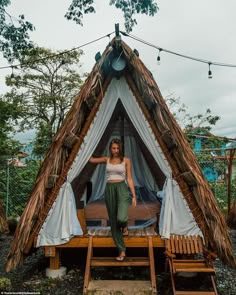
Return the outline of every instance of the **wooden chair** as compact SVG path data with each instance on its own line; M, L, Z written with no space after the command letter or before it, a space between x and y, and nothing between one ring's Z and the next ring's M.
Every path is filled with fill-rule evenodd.
M166 271L169 264L169 268L171 277L171 281L174 295L214 295L218 295L216 287L213 276L215 272L214 266L212 261L216 258L216 255L212 252L206 250L204 244L202 237L198 236L185 236L171 235L170 239L166 241L166 249L165 253L167 257L166 264ZM175 283L176 275L181 274L192 273L202 273L210 275L212 286L212 291L184 291L176 290Z

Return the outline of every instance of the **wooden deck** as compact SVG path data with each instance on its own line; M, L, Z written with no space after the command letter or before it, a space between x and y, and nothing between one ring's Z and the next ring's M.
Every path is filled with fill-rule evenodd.
M47 249L56 248L75 248L88 247L89 238L92 234L93 238L93 247L97 248L101 248L116 247L113 240L111 236L110 230L96 230L88 230L87 234L83 236L73 237L68 243L60 245L54 246L45 246L45 253L48 253ZM124 236L124 241L127 248L130 247L146 247L148 239L148 235L153 237L153 247L165 247L165 242L155 231L153 227L149 227L151 228L129 230L129 236Z
M74 237L67 243L61 245L47 246L44 247L45 252L45 256L50 258L50 269L59 269L60 265L60 259L59 255L60 249L67 248L88 248L89 244L90 237L93 237L93 248L115 248L116 246L111 235L110 230L101 230L88 230L88 233L86 235ZM153 227L150 227L145 229L139 229L129 230L129 235L124 237L124 241L127 248L141 248L148 247L149 237L152 237L152 247L155 248L159 247L164 249L165 245L165 242L155 231Z

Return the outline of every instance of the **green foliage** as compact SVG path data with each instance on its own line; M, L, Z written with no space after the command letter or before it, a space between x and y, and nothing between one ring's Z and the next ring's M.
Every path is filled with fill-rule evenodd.
M8 278L4 277L0 277L0 290L2 290L7 291L11 289L11 280ZM4 295L4 292L3 293Z
M28 162L26 167L16 167L12 165L6 166L1 166L0 173L0 197L3 201L5 208L7 207L6 205L7 187L7 183L9 184L8 197L8 208L9 215L13 217L21 215L24 209L33 186L40 166L40 162L32 160Z
M32 42L29 39L29 31L33 31L34 29L33 25L29 22L25 20L24 15L19 15L18 19L12 16L6 11L6 7L10 5L11 1L9 0L0 0L0 50L5 58L10 62L14 62L14 59L18 59L22 50L32 48L33 46Z
M18 114L16 110L16 106L17 105L12 102L10 102L6 99L4 97L0 97L0 111L1 109L0 118L0 146L1 156L4 158L5 155L11 156L15 155L19 150L21 146L19 142L11 138L10 133L14 133L14 128L12 122L17 120L18 116L19 118L19 112ZM0 156L0 160L1 162L1 158Z
M166 102L170 109L171 109L172 113L183 129L188 129L192 128L201 127L208 131L210 131L213 125L214 126L220 119L221 118L217 115L212 115L211 110L208 108L203 114L199 114L191 115L189 112L188 108L185 104L181 102L180 97L176 98L171 94L165 98Z
M228 142L227 138L221 138L214 136L209 132L214 125L220 120L220 117L212 114L210 109L208 109L202 114L191 115L188 110L188 107L180 101L180 98L175 98L171 93L166 99L167 104L171 110L174 116L181 126L185 131L185 135L193 150L196 138L196 134L201 140L201 147L195 155L202 170L203 171L206 167L211 169L216 175L222 179L222 182L216 180L208 182L211 188L217 202L222 211L226 213L228 206L228 187L226 179L227 161L220 159L218 161L215 155L221 156L224 145ZM236 196L236 179L234 179L231 184L231 204ZM211 155L213 151L214 156Z
M228 208L228 188L227 183L221 183L215 182L217 183L212 182L210 183L209 183L211 188L213 192L217 202L219 206L222 210L224 212L226 212ZM236 196L236 180L233 180L231 183L231 206Z
M23 52L20 61L25 67L16 69L14 75L6 76L6 83L12 90L4 95L5 99L16 106L16 111L22 120L15 120L15 124L18 123L18 131L35 128L36 132L35 150L34 151L36 155L41 156L44 154L45 150L60 127L80 88L83 76L79 74L79 61L82 51L76 50L62 54L43 48L35 48L32 50Z
M33 153L36 155L44 155L45 150L46 150L50 143L52 138L53 134L51 134L51 130L50 125L44 122L40 122L40 125L37 131L35 140L34 141L34 148Z
M124 18L125 22L125 27L127 32L131 32L133 27L137 24L135 17L134 19L135 14L145 14L149 16L153 16L157 13L158 7L155 0L151 0L110 0L108 4L113 5L118 9L120 9L123 13ZM68 9L68 11L65 16L69 20L73 20L78 24L83 25L82 21L84 14L92 13L96 12L94 5L95 0L72 0L72 2Z

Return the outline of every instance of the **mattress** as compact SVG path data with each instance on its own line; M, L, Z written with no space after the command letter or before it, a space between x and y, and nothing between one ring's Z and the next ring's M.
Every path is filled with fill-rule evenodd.
M138 201L136 207L129 206L128 211L128 225L134 225L138 223L139 222L146 221L159 216L160 212L160 208L161 206L159 202L144 201ZM104 200L99 200L89 203L85 208L85 215L86 221L97 221L101 220L101 225L106 226L109 219L108 216L106 206Z

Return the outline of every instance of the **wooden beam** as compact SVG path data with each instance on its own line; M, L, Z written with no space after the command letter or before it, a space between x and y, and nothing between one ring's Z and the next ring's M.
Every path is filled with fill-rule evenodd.
M91 267L91 261L93 254L93 237L91 236L90 235L89 240L87 253L87 257L85 271L84 281L83 294L87 294L87 290L90 279Z
M231 208L231 187L232 171L233 162L235 151L235 149L231 149L233 150L230 150L230 155L228 165L228 216Z
M151 236L149 236L148 239L148 248L150 264L150 273L152 289L152 294L156 294L157 292L156 282L155 269L154 257L153 248L153 240Z
M44 251L46 257L56 257L56 250L55 246L45 246Z
M51 257L50 258L50 269L56 270L60 268L60 252L59 252L60 250L56 248L55 249L55 256Z

